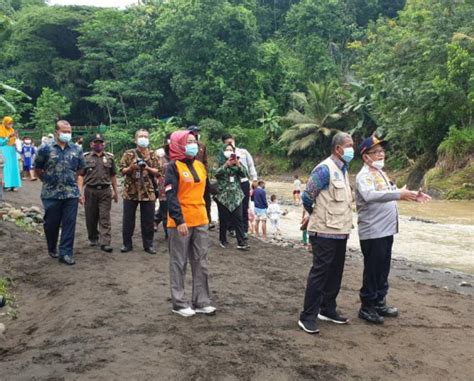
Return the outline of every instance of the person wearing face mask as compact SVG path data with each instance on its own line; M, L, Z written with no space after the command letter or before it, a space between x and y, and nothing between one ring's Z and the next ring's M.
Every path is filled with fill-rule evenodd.
M141 227L143 248L147 253L153 255L157 253L154 247L154 223L155 205L158 191L157 178L162 175L158 157L154 151L149 149L149 134L147 130L141 129L136 132L135 137L136 148L128 150L123 154L120 165L121 172L125 178L123 188L123 226L122 230L123 242L121 252L128 252L133 250L133 244L132 239L135 227L136 211L137 207L140 206Z
M246 169L241 164L235 152L235 148L231 144L223 145L223 149L219 154L218 160L220 165L215 174L217 180L218 192L216 196L216 200L219 214L219 234L220 246L225 249L228 245L227 238L228 223L232 223L236 233L237 243L237 249L245 251L249 249L243 228L242 213L242 202L244 198L244 194L240 186L240 179L248 176Z
M78 182L81 196L79 201L85 208L85 212L86 224L90 246L94 247L99 246L102 251L107 252L112 252L111 241L111 220L110 216L112 200L116 203L118 202L118 193L114 155L105 151L105 138L100 134L96 134L91 137L90 144L91 151L84 154L85 162L85 169L84 174L78 177Z
M37 151L33 144L31 138L25 138L22 146L21 153L23 164L23 173L24 179L30 178L31 181L35 181L37 180L34 174L34 170L33 165L35 156Z
M14 191L21 186L21 182L19 162L17 155L16 140L16 133L13 127L14 123L13 118L6 116L0 125L0 151L4 160L4 187L6 191Z
M165 186L164 187L165 179L163 175L158 178L159 200L159 208L155 215L155 223L157 227L162 223L165 236L165 239L168 239L167 221L168 215L168 209L166 197ZM166 168L169 162L169 139L171 134L168 134L165 138L165 142L163 148L156 149L156 153L158 157L161 170L162 173L166 173Z
M361 306L358 317L374 324L383 324L385 317L398 317L398 312L397 308L386 305L386 297L389 289L388 278L390 269L393 240L394 235L398 233L398 213L397 200L424 202L429 201L430 197L420 191L418 192L407 190L406 186L398 190L383 170L384 166L386 142L372 136L362 141L359 148L364 164L356 178L356 202L358 217L358 229L361 248L364 258L363 284L360 293Z
M336 299L340 289L344 267L347 241L352 227L352 193L349 183L348 166L354 155L353 140L348 133L339 132L332 138L331 155L313 169L302 195L303 206L310 216L307 229L312 247L313 257L313 264L308 276L303 308L298 323L299 327L308 333L313 334L320 332L315 318L337 324L347 324L349 320L336 311Z
M56 141L50 145L43 145L39 148L35 161L35 175L43 182L41 197L45 211L44 222L44 230L47 242L49 255L53 258L59 258L60 262L69 265L75 265L73 252L75 229L80 192L77 181L77 177L82 174L85 163L82 149L71 142L72 134L71 125L66 120L61 120L56 123L55 132ZM60 230L61 235L58 253L57 244Z
M197 313L206 314L213 314L217 310L211 304L208 282L208 253L209 245L208 220L204 195L207 179L207 172L203 163L194 159L198 153L198 145L195 136L189 131L178 131L171 134L170 153L170 161L166 170L165 185L169 214L168 223L170 266L170 280L172 304L172 312L184 317L191 317ZM184 290L186 269L188 260L190 261L192 272L192 293L191 302L187 298Z

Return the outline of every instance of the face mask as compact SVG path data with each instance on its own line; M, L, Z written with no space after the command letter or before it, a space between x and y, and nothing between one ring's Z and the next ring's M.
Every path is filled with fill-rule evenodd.
M186 145L186 149L185 152L186 156L193 157L194 157L197 155L198 151L198 147L197 143L190 143Z
M163 148L159 148L159 150L158 148L156 152L158 156L158 157L163 158L165 155L165 150Z
M23 143L27 146L31 145L31 141L26 141Z
M64 143L69 143L71 141L72 135L71 133L61 133L63 132L59 133L59 140Z
M344 147L344 152L342 156L342 159L347 163L349 163L354 157L354 151L353 147L346 147L345 149Z
M228 159L230 158L233 152L229 151L224 151L224 156Z
M149 145L149 139L145 137L139 137L137 140L137 145L141 148L147 148Z
M373 161L372 164L372 166L380 170L382 170L384 166L384 159L380 159L382 160Z
M102 143L98 143L93 145L93 150L97 153L99 153L103 151L104 149L104 144Z

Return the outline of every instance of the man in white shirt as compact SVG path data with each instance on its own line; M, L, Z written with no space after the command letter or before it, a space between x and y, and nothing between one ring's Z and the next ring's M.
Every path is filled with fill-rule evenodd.
M224 134L222 137L222 142L225 144L231 144L236 150L236 154L239 159L240 164L241 164L246 168L249 175L251 181L257 181L258 177L254 162L252 157L250 153L245 149L236 147L235 143L235 139L232 135L228 134ZM248 213L250 197L250 182L249 178L241 178L241 187L244 194L244 198L242 202L243 218L243 226L245 235L247 235L249 226Z

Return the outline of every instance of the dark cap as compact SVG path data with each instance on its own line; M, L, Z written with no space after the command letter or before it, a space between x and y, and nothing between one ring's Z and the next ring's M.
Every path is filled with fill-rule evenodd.
M194 134L198 133L199 131L200 133L200 128L197 126L196 125L192 125L187 128L187 130Z
M105 140L105 139L102 134L98 133L93 135L92 134L90 141L92 142L96 141L100 141L104 142Z
M360 145L359 146L359 150L361 154L363 154L368 150L377 145L381 145L383 147L387 146L387 142L383 140L379 140L376 136L371 136L371 137L364 139Z

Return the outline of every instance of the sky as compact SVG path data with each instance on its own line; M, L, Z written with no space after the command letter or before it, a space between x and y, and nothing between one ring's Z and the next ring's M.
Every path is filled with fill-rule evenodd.
M124 8L131 4L136 4L138 0L50 0L47 2L51 5L83 5L103 7L117 7Z

